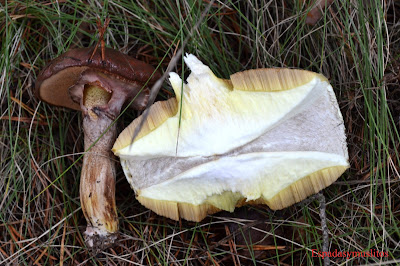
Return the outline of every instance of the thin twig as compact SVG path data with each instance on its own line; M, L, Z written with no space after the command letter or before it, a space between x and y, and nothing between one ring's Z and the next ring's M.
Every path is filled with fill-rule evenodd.
M320 210L321 228L323 236L323 243L322 250L326 255L329 249L329 231L327 227L326 218L326 201L324 196L321 192L317 194L320 204ZM330 264L330 260L329 256L324 256L324 266L329 266Z

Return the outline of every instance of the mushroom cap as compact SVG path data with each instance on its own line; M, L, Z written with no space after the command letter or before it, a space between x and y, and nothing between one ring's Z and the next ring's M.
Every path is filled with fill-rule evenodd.
M50 62L46 66L38 75L35 88L35 95L41 100L53 105L58 106L65 107L77 110L81 110L80 104L72 100L68 89L78 82L83 72L89 69L109 74L120 80L127 82L145 83L149 79L148 85L152 85L161 76L159 72L155 71L154 67L146 63L133 58L114 49L108 48L105 49L105 60L103 61L101 57L101 48L98 49L91 60L90 59L95 47L82 48L72 49L61 55ZM141 92L149 94L148 90Z
M349 166L344 122L332 87L324 76L309 71L293 69L258 69L235 73L227 81L216 77L211 70L193 55L187 55L184 60L192 72L184 83L177 73L170 73L170 81L177 98L157 102L149 108L149 113L133 143L132 138L142 121L143 116L139 116L120 134L113 147L114 154L120 157L122 168L140 203L161 215L177 220L181 218L193 221L201 221L206 215L222 210L230 211L245 204L267 204L272 210L281 209L298 202L332 184Z

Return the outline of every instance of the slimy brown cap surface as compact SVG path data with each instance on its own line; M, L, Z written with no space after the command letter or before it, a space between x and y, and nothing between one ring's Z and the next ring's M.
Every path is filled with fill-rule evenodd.
M91 60L90 60L94 47L80 48L70 50L51 61L39 74L36 82L35 91L36 96L42 100L54 105L80 110L79 104L71 100L68 92L68 88L74 85L79 80L81 73L89 68L100 72L107 73L111 75L127 81L132 81L143 84L150 78L148 85L152 84L161 76L159 72L152 73L156 70L152 66L113 49L109 48L105 48L105 60L103 61L101 57L101 50L99 47Z

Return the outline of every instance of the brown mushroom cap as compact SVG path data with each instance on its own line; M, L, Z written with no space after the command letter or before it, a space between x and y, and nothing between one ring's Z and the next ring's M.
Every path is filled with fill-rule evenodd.
M109 48L105 48L105 60L103 61L101 57L101 48L98 49L91 60L90 60L94 47L71 49L50 62L39 74L36 82L35 93L38 98L50 104L58 106L65 107L77 110L81 110L80 104L72 99L69 90L73 86L81 79L82 73L88 70L101 72L111 76L122 82L135 82L142 85L151 77L147 85L153 84L160 76L160 72L155 72L153 76L154 68L146 63L133 58L116 50ZM149 92L147 88L142 94L139 100L143 101L148 99ZM144 107L147 103L136 104L136 107L140 106L140 108Z

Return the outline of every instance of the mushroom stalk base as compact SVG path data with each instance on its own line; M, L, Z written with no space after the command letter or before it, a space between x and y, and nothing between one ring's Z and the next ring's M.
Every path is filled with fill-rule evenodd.
M89 110L88 114L84 116L83 124L84 134L84 146L85 150L91 149L84 155L80 186L80 197L82 209L88 224L85 234L85 241L88 247L92 248L94 252L97 252L111 246L117 238L118 222L115 199L115 166L111 149L116 137L116 128L114 124L106 133L107 128L111 125L112 119L108 118L105 114L94 107L93 110ZM95 143L98 138L99 140Z

